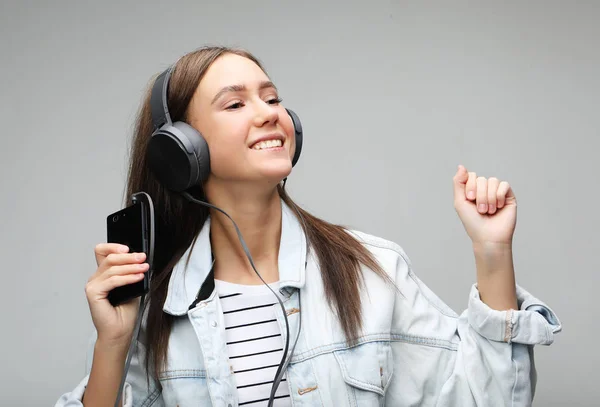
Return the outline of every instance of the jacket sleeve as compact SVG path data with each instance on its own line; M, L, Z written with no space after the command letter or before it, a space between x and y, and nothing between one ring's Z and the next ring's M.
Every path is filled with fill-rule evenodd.
M143 344L138 341L132 357L121 399L123 407L135 407L140 406L151 407L164 407L158 386L152 376L147 381L146 372L142 362L145 352L145 348ZM82 400L89 378L93 357L94 346L97 338L95 332L89 343L86 361L86 375L81 381L73 390L62 395L54 406L56 407L83 407Z
M396 276L398 285L403 295L397 295L392 332L398 340L391 343L394 360L394 372L386 397L386 406L412 405L408 400L414 400L414 405L453 406L469 407L476 406L530 406L534 396L536 384L533 347L537 345L551 345L555 334L562 330L560 321L549 307L521 287L517 286L518 310L497 311L492 309L481 301L476 284L471 287L467 309L459 316L438 298L413 272L408 258L402 253Z

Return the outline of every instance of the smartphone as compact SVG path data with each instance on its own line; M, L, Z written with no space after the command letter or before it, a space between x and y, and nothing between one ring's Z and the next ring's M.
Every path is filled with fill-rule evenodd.
M148 216L145 202L140 201L114 213L107 216L107 242L123 244L129 246L129 253L140 252L144 252L148 256L149 245L148 230ZM108 295L108 300L114 306L118 305L145 294L149 291L149 273L146 272L143 279L138 282L116 288L110 291Z

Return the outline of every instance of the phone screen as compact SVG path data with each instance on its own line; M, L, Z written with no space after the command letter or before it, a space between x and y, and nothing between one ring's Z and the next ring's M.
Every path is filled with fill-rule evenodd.
M145 252L148 256L148 241L146 208L144 202L138 202L119 211L111 214L107 218L107 242L123 244L129 246L129 253L138 252ZM149 282L148 273L145 273L144 279L135 283L113 289L108 295L108 299L112 305L117 305L147 293Z

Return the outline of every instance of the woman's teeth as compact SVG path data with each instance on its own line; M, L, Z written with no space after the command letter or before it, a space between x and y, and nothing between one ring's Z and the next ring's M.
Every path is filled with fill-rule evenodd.
M282 141L278 139L276 140L270 140L264 141L257 143L253 146L253 149L258 150L269 148L277 147L281 147L282 145Z

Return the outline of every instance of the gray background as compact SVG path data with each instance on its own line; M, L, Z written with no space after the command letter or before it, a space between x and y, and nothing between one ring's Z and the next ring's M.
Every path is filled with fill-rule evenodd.
M536 347L539 382L535 406L593 405L597 402L599 243L598 147L600 92L600 3L591 1L431 2L379 1L332 2L282 1L159 2L146 0L135 3L99 1L3 2L0 11L0 50L2 143L0 149L2 295L0 301L3 317L0 339L0 405L51 405L83 377L86 345L92 328L83 285L95 269L93 246L105 240L105 216L121 207L129 139L136 109L149 78L188 51L206 44L242 46L259 56L280 89L285 105L297 111L303 122L306 140L302 158L287 183L295 200L320 217L396 241L405 248L422 279L455 310L463 311L475 273L472 249L452 206L452 177L459 162L485 176L496 176L513 184L520 208L514 248L518 282L555 309L565 326L552 347Z

